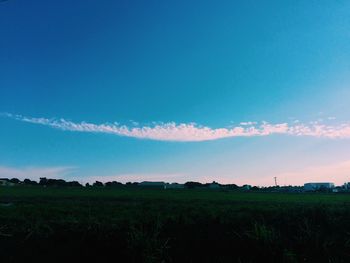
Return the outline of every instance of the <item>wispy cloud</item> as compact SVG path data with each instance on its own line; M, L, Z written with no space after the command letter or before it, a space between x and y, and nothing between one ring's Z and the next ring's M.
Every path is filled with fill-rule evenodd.
M248 126L255 125L258 123L256 122L241 122L240 125L243 126Z
M312 122L305 124L300 122L271 124L267 122L262 122L258 124L254 122L249 122L241 123L239 126L227 128L213 128L199 125L195 123L182 123L178 124L174 122L155 124L152 126L133 126L131 127L114 123L95 124L86 122L74 122L63 119L36 118L17 115L7 113L3 113L2 116L12 118L20 121L47 126L65 131L69 131L112 134L121 136L162 141L171 141L188 142L216 140L224 138L239 137L266 136L276 134L282 134L292 136L307 136L325 138L350 138L350 123L345 123L334 125L328 125L320 121Z
M0 178L17 178L21 180L23 180L27 178L30 179L34 180L38 180L42 177L59 179L63 179L72 172L75 168L73 167L25 167L17 168L19 167L0 166Z

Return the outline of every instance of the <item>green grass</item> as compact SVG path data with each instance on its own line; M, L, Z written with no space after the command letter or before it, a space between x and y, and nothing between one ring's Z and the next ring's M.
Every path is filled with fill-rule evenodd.
M37 261L76 259L91 259L102 260L108 256L117 254L120 262L261 262L263 258L269 262L350 262L350 194L304 193L269 193L205 190L186 190L141 189L136 187L102 188L5 187L0 187L0 202L7 205L0 205L0 249L6 251L4 261L12 262L33 259Z
M350 194L328 193L269 193L249 192L231 191L199 189L182 189L178 190L170 189L166 190L160 189L147 189L135 187L125 188L127 187L113 188L78 188L40 187L21 186L19 187L0 187L0 197L9 197L17 199L26 198L106 198L135 200L140 199L154 199L186 201L191 200L212 201L235 202L259 202L288 203L350 203Z

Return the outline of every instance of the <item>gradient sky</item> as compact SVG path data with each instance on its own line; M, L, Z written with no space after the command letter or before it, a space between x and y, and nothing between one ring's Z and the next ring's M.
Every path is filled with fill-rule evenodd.
M43 176L84 182L96 180L140 181L149 180L176 182L194 181L262 185L273 185L273 177L277 176L279 184L300 184L311 181L328 181L341 184L350 179L350 2L345 0L277 1L152 1L62 0L58 1L30 0L8 0L0 4L0 176L37 179Z

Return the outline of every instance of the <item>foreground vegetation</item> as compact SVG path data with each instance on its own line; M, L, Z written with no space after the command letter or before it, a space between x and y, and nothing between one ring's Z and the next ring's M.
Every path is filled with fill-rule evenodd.
M2 262L43 261L47 262L68 260L73 261L94 260L98 262L112 258L116 262L350 262L350 194L312 193L260 193L235 191L183 189L179 190L145 189L137 187L91 188L70 187L14 186L16 187L0 187L0 246Z

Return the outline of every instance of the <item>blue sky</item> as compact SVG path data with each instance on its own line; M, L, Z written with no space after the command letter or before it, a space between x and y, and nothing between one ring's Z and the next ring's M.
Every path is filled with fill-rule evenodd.
M10 0L0 3L0 148L0 177L10 176L37 178L43 176L85 181L114 179L124 181L162 180L169 181L212 181L266 185L273 184L273 177L277 176L281 184L300 184L306 181L318 180L342 183L350 179L350 103L350 73L350 3L346 1L210 1L103 1L89 0L33 1Z

